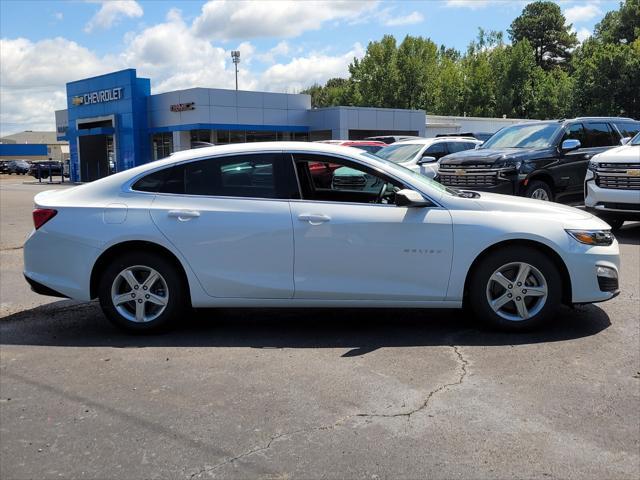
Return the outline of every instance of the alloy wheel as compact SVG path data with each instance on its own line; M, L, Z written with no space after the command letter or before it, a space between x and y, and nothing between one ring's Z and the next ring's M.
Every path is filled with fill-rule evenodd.
M545 189L541 188L537 188L532 192L531 197L531 198L545 201L549 201L550 199L548 194Z
M502 318L511 321L521 321L529 319L540 312L546 303L548 292L547 281L539 270L530 264L523 262L512 262L500 267L490 276L486 289L486 298L492 310Z
M167 283L160 273L151 267L136 265L124 269L114 279L111 289L111 298L114 306L120 315L131 322L143 323L152 321L159 317L166 309L169 299L169 291Z

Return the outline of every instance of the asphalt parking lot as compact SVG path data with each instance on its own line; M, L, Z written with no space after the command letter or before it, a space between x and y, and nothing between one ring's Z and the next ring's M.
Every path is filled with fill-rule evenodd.
M189 317L174 333L148 337L126 335L108 325L96 303L80 303L32 294L22 278L22 241L31 228L32 195L44 189L68 187L25 185L22 178L1 176L0 183L0 238L2 271L0 291L0 478L27 478L520 478L637 479L640 469L640 224L627 224L619 235L623 263L621 296L607 303L563 310L555 323L542 332L516 335L484 332L460 311L337 310L206 310Z

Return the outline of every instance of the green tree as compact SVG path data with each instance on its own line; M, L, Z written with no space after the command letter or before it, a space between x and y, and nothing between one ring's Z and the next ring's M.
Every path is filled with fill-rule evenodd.
M413 109L420 108L427 109L432 108L435 102L435 80L438 73L437 66L438 47L431 40L418 37L406 36L400 45L397 54L398 86L397 107Z
M608 12L602 20L595 26L595 37L600 40L606 43L621 43L632 44L640 35L640 0L626 0L625 2L621 2L619 10Z
M359 98L366 106L392 108L398 105L399 79L399 74L397 62L398 51L395 38L391 35L384 35L380 41L370 42L362 59L354 59L349 68L351 79L355 84L354 89L354 97Z
M537 1L526 5L521 15L512 22L508 32L513 43L526 39L534 47L536 65L549 69L559 64L566 64L571 56L571 49L578 44L577 35L571 31L571 24L567 25L566 20L560 8L556 3L549 1Z
M640 38L630 45L622 43L603 43L596 38L592 38L585 41L576 51L574 62L574 107L579 114L588 115L615 115L624 114L635 118L640 117Z

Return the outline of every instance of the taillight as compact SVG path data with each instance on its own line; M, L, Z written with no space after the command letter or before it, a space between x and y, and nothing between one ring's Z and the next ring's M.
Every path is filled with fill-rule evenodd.
M51 219L57 214L57 210L53 209L45 209L37 208L33 210L33 217L34 225L36 230L46 223Z

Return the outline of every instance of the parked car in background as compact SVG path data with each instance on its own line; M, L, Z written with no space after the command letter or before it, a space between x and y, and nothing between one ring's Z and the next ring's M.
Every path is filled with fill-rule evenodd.
M63 166L62 162L54 161L41 161L32 163L29 170L29 174L37 179L43 178L48 178L52 176L61 176L63 173Z
M443 137L470 137L474 138L483 142L489 139L493 134L488 132L461 132L457 133L436 134L436 138Z
M383 142L379 141L363 140L322 140L315 143L324 143L336 145L347 146L357 148L366 151L370 153L375 153L382 148L387 146L387 144Z
M3 160L1 161L0 162L0 174L4 173L8 173L8 165L9 161Z
M388 135L386 136L379 136L367 137L363 140L372 141L380 141L386 144L392 144L396 142L414 139L422 138L423 137L413 136L402 135L398 136Z
M584 184L586 208L607 222L615 229L620 228L626 220L640 220L640 132L629 142L624 145L594 156L589 163Z
M7 163L7 172L10 176L12 174L21 175L26 175L29 171L30 167L30 163L25 160L12 160Z
M24 246L24 276L36 292L87 301L98 297L103 311L115 325L137 332L158 330L184 318L189 307L459 308L466 304L479 319L497 328L514 331L533 328L555 318L559 305L606 301L618 295L619 247L607 224L589 213L563 205L453 190L401 166L357 149L305 142L269 142L226 145L186 151L73 188L45 191L35 196L34 227ZM316 185L309 169L312 163L332 164L363 172L376 178L378 191L348 191Z
M640 122L631 119L614 117L586 117L567 120L557 120L518 124L503 128L477 149L453 154L440 162L438 180L446 186L519 195L542 200L557 201L582 200L584 179L589 160L595 155L620 144L622 139L631 133L640 131Z
M438 161L445 156L457 152L473 149L480 145L483 142L471 137L438 137L434 138L418 138L395 143L380 150L375 154L381 158L400 164L405 167L417 172L430 178L434 178L437 172L438 166Z

